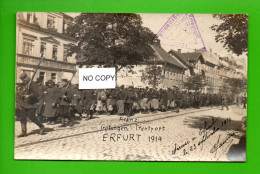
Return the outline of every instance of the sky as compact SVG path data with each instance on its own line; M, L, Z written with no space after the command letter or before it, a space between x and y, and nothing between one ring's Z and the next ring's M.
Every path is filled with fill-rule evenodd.
M182 52L191 52L195 50L195 49L199 49L205 47L207 51L211 51L221 56L227 56L231 55L236 58L245 58L245 61L247 61L247 56L245 55L238 56L229 52L223 47L221 43L217 43L215 40L216 32L211 29L210 27L215 24L220 24L222 21L213 18L212 14L194 14L195 23L191 25L189 18L188 19L189 14L180 14L175 21L178 21L175 23L171 23L169 28L167 29L165 34L161 37L158 38L161 40L161 45L167 52L171 49L178 50L176 49L181 49ZM157 34L172 16L174 14L168 13L140 13L143 22L143 26L149 28L153 33ZM65 13L73 17L75 17L81 13ZM198 34L199 37L194 37L194 33Z

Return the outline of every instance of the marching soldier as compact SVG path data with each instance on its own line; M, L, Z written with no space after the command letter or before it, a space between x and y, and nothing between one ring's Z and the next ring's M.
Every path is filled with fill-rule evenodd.
M141 112L145 114L148 113L149 105L148 107L149 94L148 89L150 88L146 87L145 89L141 91L140 96L141 99L140 104Z
M96 110L98 113L99 114L104 113L102 112L107 112L107 106L106 108L107 104L106 102L107 100L107 95L105 90L103 89L99 90L98 89L97 96L97 101Z
M109 91L109 93L107 103L107 114L110 115L115 113L116 111L116 99L117 91L115 89L111 89L111 91Z
M181 93L178 88L176 92L175 93L175 97L174 95L175 101L175 108L177 113L179 113L179 110L181 102L182 96L181 98Z
M70 87L70 89L72 93L72 97L71 106L70 113L73 117L74 119L77 113L78 115L79 113L79 119L81 119L82 109L81 93L82 92L78 89L78 85L76 83L75 85Z
M71 104L71 100L73 95L72 90L69 90L69 82L65 79L63 79L61 85L62 87L60 89L60 93L59 110L59 114L61 118L61 126L59 127L64 127L66 126L65 122L65 118L68 117L69 121L69 126L71 126L72 128L74 119L69 113L70 106Z
M127 91L125 96L126 108L126 113L128 117L132 116L133 114L133 107L132 107L136 96L134 91L133 90L133 86L129 86L128 91Z
M36 83L38 86L38 90L39 94L38 101L37 105L36 114L41 122L43 123L44 119L43 114L45 108L44 103L44 99L46 91L46 89L45 85L42 84L43 80L42 78L38 78L36 82Z
M227 95L226 97L223 93L223 95L219 95L221 96L222 110L224 109L224 107L228 108L226 109L229 110L227 102Z
M162 112L166 112L167 109L168 99L167 91L165 90L160 90L160 100L161 110Z
M82 92L81 101L82 99L83 113L84 111L87 115L86 121L87 120L91 119L93 115L96 102L96 95L95 91L91 89L86 89L88 90L83 90Z
M159 97L158 92L157 93L156 89L153 89L151 93L152 94L151 97L152 95L151 104L151 108L150 108L152 112L154 112L158 110L159 108L159 99L158 101Z
M47 89L46 90L46 94L44 99L44 103L45 109L43 114L48 120L47 124L49 124L54 125L58 115L58 111L59 97L59 90L55 85L55 83L51 80L50 80L46 82Z
M39 94L37 85L28 77L26 73L22 73L19 77L22 81L22 83L17 90L16 97L17 105L19 109L20 114L20 118L22 133L17 137L23 137L27 136L27 118L28 118L40 128L39 134L41 134L41 136L44 132L44 126L36 117L36 111Z
M119 115L123 115L125 112L125 98L126 98L125 96L126 94L124 90L124 86L122 85L117 92L117 99L116 97L117 101L117 114Z
M246 109L247 99L247 97L245 95L242 99L243 109Z

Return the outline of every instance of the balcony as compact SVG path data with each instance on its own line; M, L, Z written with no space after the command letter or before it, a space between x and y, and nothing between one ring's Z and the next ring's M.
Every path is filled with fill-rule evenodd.
M40 68L43 69L53 70L58 71L65 71L72 72L76 71L76 64L72 63L65 62L52 60L45 58L43 62L40 64ZM17 54L17 65L24 66L33 67L37 67L37 66L41 60L41 57L37 57L21 54Z

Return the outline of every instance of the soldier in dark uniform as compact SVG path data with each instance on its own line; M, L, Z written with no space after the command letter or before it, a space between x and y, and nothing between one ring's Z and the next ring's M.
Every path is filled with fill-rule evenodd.
M161 107L160 107L162 112L166 112L168 103L168 98L167 91L165 90L160 90L160 103Z
M145 114L148 113L149 108L148 103L149 105L149 89L147 86L141 93L140 95L141 99L140 104L141 112Z
M107 94L108 98L107 103L107 114L110 115L115 114L116 112L116 103L117 103L116 99L117 95L117 91L115 89L111 89L109 92L109 94Z
M59 90L55 85L55 83L51 80L50 80L46 82L47 90L46 88L46 93L44 99L44 104L45 108L43 113L44 117L46 117L48 119L48 123L46 124L50 124L54 125L56 120L57 120L58 113L59 97Z
M223 111L224 107L228 108L226 109L229 110L228 105L227 96L223 94L224 95L220 95L221 97L222 109Z
M117 99L116 97L117 103L117 114L119 115L123 115L125 112L125 103L126 93L124 89L124 88L123 84L117 91Z
M46 92L46 87L47 86L43 85L43 80L42 78L38 78L36 82L36 83L38 86L39 95L38 100L36 112L36 117L37 115L39 119L43 124L44 120L43 113L45 108L44 103L44 99Z
M200 109L201 103L201 97L199 92L195 92L195 97L194 95L195 103L195 108Z
M137 88L134 88L135 98L135 100L133 104L133 112L136 113L140 112L140 103L141 99L140 95L141 93L141 89Z
M65 122L65 118L68 117L69 121L69 126L71 126L72 127L74 123L73 116L69 114L69 111L73 94L71 89L70 91L69 88L69 82L65 79L63 79L61 85L62 87L60 89L60 93L59 110L59 114L61 118L61 126L59 127L64 127L66 126Z
M22 133L17 137L23 137L27 136L27 118L28 118L40 128L40 132L38 132L42 135L44 131L44 126L36 117L36 111L39 94L37 85L28 77L26 73L23 73L19 76L22 81L22 83L17 90L16 96L17 106L19 108L20 114L20 118Z
M186 109L187 108L187 104L186 106L187 102L186 97L186 93L187 92L183 91L181 93L181 107L182 109Z
M91 89L86 89L88 90L83 90L82 92L81 101L82 99L83 112L87 114L87 116L86 120L88 120L92 118L94 111L96 103L96 95L95 91Z
M247 101L247 97L245 95L242 99L243 109L244 109L248 108L246 107Z
M180 106L182 97L181 96L181 91L180 93L179 89L177 89L174 96L175 100L175 108L177 113L179 113Z
M174 95L173 97L173 92L169 87L167 90L168 100L167 105L168 109L171 109L175 107L173 106L172 108L171 104L173 103L173 99Z
M81 121L82 108L81 93L82 92L78 89L78 85L76 83L75 85L70 87L69 90L70 90L72 94L72 98L70 110L69 114L70 113L75 119L77 113L78 115L79 113L79 118Z
M133 90L133 86L129 86L129 87L126 93L125 97L125 101L126 105L124 106L126 106L125 110L126 108L126 113L128 117L133 115L133 107L132 109L133 103L135 100L136 95L135 94Z

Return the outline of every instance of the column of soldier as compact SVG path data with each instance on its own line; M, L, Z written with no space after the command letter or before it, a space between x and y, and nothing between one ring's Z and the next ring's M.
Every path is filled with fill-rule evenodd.
M61 85L56 85L53 80L48 80L44 85L39 77L36 82L31 82L29 88L28 85L30 78L24 73L19 76L23 83L17 84L16 93L16 117L20 120L22 132L18 137L22 137L27 136L27 128L26 124L28 118L40 128L39 134L44 134L44 122L48 125L59 124L60 127L73 126L75 122L75 119L81 120L83 117L87 120L92 118L93 114L102 115L109 115L132 116L136 113L143 113L143 114L159 112L173 111L178 113L180 109L193 108L199 108L202 106L209 106L209 107L222 105L228 108L227 104L234 99L227 100L227 97L219 94L213 94L197 92L182 91L178 88L170 89L139 88L135 88L132 86L127 87L121 86L115 89L87 90L79 90L77 85L71 85L68 80L62 80Z

